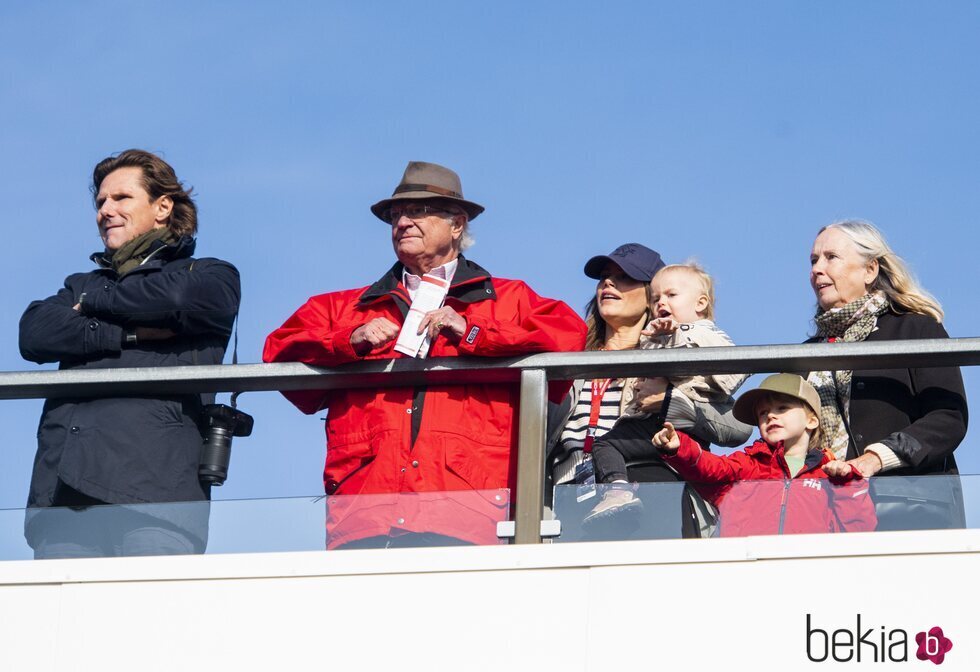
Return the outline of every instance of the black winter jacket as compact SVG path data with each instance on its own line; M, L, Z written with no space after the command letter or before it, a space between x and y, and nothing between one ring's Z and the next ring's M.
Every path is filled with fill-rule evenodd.
M853 371L849 413L851 438L847 458L851 459L861 454L872 443L884 443L908 463L909 467L883 472L880 476L892 476L957 473L953 452L964 438L967 430L968 412L962 376L957 366ZM878 317L877 328L867 338L867 342L914 339L949 338L945 328L933 318L925 315L887 312Z
M23 358L39 363L58 362L61 369L89 369L221 364L240 302L239 274L233 265L217 259L192 259L195 240L185 236L172 246L162 243L142 265L121 278L110 268L70 275L58 294L30 304L20 321L20 348ZM28 507L51 506L59 481L91 497L117 504L206 500L208 494L196 477L202 441L201 396L139 396L75 399L50 399L45 402L38 432L38 446L28 500ZM153 327L175 331L175 338L126 344L126 333L138 327Z

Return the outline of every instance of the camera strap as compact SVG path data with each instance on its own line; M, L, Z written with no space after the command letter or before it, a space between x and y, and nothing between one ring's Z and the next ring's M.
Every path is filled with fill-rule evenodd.
M232 364L237 366L238 362L237 352L238 342L238 330L239 316L236 312L233 328L233 349ZM241 392L233 392L230 398L230 404L232 408L237 409L237 398Z

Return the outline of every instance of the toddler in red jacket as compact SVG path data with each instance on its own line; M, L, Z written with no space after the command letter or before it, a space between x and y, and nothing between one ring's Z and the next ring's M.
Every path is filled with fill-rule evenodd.
M820 399L815 389L798 375L782 373L770 376L756 389L743 394L735 404L733 413L740 421L758 426L762 437L749 447L726 456L718 456L703 450L698 443L668 423L651 439L663 459L719 509L719 530L721 536L859 531L873 531L877 522L867 483L856 469L836 459L822 447L819 425Z

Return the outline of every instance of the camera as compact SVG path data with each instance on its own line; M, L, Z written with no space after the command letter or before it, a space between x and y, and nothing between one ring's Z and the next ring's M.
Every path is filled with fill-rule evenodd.
M214 486L221 486L227 478L233 437L246 437L251 434L253 427L253 417L231 406L220 404L207 404L202 409L207 422L207 433L201 454L199 465L199 480Z

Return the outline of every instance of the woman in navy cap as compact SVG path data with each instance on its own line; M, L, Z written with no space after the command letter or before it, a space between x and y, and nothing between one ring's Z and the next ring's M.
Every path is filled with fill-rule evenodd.
M590 453L593 442L611 429L634 396L633 379L613 379L576 380L563 402L549 409L548 438L548 472L555 486L577 484L578 488L561 488L555 490L555 506L565 518L563 538L577 535L572 518L579 520L592 508L595 490ZM659 253L639 243L626 243L607 254L592 257L583 268L586 276L597 280L596 290L586 307L587 340L585 350L628 350L638 347L642 331L650 319L650 282L656 272L665 265ZM648 382L644 389L649 395L643 401L643 410L684 426L697 425L704 437L719 445L732 446L740 445L748 439L751 429L728 415L722 415L710 405L693 402L682 395L671 397L664 408L664 390L651 390ZM680 479L660 463L628 466L630 481L648 482ZM685 500L685 535L696 536L697 524L691 502ZM566 507L581 508L581 516L571 513Z

